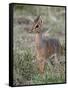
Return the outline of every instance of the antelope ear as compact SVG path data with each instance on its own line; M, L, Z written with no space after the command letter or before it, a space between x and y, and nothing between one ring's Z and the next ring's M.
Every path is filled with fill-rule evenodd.
M42 18L40 15L40 22L43 23Z
M41 24L43 22L41 18Z
M41 24L42 23L42 19L41 16L38 16L34 21L35 26L37 24Z
M33 21L36 23L39 21L40 17L41 16L37 16L37 18Z

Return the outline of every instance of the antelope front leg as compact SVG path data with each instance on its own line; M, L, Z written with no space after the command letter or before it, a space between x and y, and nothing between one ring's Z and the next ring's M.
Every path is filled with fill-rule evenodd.
M43 74L44 74L45 63L44 60L40 59L42 60L37 60L38 68L40 73Z

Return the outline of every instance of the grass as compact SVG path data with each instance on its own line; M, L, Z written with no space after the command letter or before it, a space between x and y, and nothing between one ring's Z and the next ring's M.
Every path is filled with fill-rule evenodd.
M33 79L32 79L34 84L46 84L59 83L63 83L65 80L65 75L63 73L54 71L54 69L50 70L48 65L46 65L46 69L44 75L40 75L39 73L35 75L34 75ZM51 68L51 67L50 66L50 68Z
M37 84L44 84L59 83L63 83L65 81L65 77L64 68L63 70L64 66L63 64L63 69L61 65L60 64L60 68L62 68L62 72L58 70L58 71L57 73L57 69L53 69L56 67L54 66L50 67L52 66L47 64L48 65L45 65L46 70L45 68L45 73L42 75L40 74L37 68L37 66L36 62L33 62L34 58L35 57L31 54L31 50L32 49L28 48L24 50L23 53L19 54L21 53L17 53L15 52L16 55L14 55L15 59L14 57L15 60L14 65L14 73L15 79L14 77L15 81L14 84L17 85L22 85ZM15 77L15 72L17 74ZM50 62L49 64L51 64ZM59 65L58 66L59 68Z
M62 45L65 47L65 33L64 35L60 35L59 32L64 33L65 31L65 9L60 7L56 8L58 7L42 7L32 6L32 8L28 6L25 9L25 6L16 6L14 9L14 14L13 19L14 17L13 34L14 32L13 41L14 42L13 49L14 58L13 61L14 62L13 69L13 79L14 83L12 83L16 86L18 85L22 85L39 84L46 84L57 83L61 83L65 82L65 54L62 55L64 56L60 56L61 58L61 64L56 66L59 67L61 68L59 68L61 70L58 70L58 68L55 68L56 67L54 64L53 66L49 60L48 63L50 64L45 65L45 71L43 76L41 75L40 74L37 68L37 63L34 61L36 60L35 53L35 44L34 40L35 34L31 33L30 35L28 32L25 32L30 29L31 29L32 25L32 20L34 20L34 19L37 15L41 15L43 20L43 26L44 32L49 29L51 29L50 33L49 33L51 38L52 37L59 39ZM18 24L19 17L23 17L23 18L24 20L21 21L23 23ZM25 19L29 20L30 20L31 24L27 24L22 21L27 20ZM37 12L34 12L35 11Z

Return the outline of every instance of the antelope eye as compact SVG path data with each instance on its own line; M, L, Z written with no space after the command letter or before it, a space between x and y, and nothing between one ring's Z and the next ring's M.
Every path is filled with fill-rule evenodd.
M35 27L38 28L40 26L38 25Z

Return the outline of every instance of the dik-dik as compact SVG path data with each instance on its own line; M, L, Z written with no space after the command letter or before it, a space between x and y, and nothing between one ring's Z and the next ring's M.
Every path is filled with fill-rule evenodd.
M59 42L59 40L52 38L46 37L46 35L43 39L42 28L43 24L42 21L41 16L39 16L34 20L33 25L31 31L32 32L36 33L35 34L35 40L36 52L36 56L37 64L39 65L37 65L40 72L40 73L44 73L44 69L46 68L44 68L48 58L53 55L54 55L56 63L57 61L58 63L58 58L60 51L61 46Z

